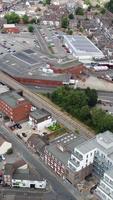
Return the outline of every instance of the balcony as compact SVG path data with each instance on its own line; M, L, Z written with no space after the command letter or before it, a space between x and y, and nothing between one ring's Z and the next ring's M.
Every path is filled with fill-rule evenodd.
M80 163L73 159L68 160L77 168L80 166Z
M76 151L73 153L75 157L81 161L83 160L83 156L79 153Z

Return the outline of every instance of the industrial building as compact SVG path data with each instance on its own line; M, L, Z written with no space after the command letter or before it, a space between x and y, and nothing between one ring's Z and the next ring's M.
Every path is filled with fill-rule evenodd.
M56 65L48 62L48 63L42 59L41 58L42 55L37 51L34 49L26 49L26 50L16 53L8 55L5 55L4 57L0 59L0 70L3 71L8 74L12 77L19 82L23 84L46 86L62 86L64 82L65 82L69 83L71 75L73 74L75 76L80 74L85 71L85 67L79 62L73 61L71 61L65 64L58 64Z
M88 63L92 61L94 57L95 58L99 58L99 59L104 57L103 53L85 36L79 35L72 35L74 36L68 35L64 35L63 37L65 46L67 47L74 57L83 63Z

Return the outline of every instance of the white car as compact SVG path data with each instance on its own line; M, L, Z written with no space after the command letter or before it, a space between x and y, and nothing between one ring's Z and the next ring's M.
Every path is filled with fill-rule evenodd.
M4 161L5 159L4 155L1 155L2 160Z

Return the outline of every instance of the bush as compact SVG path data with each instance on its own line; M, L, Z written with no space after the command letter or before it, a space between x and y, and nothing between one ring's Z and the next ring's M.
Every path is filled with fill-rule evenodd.
M7 153L8 155L13 153L13 149L11 148L7 150Z

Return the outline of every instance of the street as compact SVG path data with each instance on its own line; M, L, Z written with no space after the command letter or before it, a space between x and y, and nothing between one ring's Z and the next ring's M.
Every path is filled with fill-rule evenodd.
M57 177L42 163L37 155L33 154L32 153L25 145L22 141L15 136L10 130L6 130L8 129L2 124L1 123L0 132L8 141L10 141L15 148L23 159L29 164L34 167L34 168L42 177L43 178L47 179L50 184L51 184L52 188L52 193L51 200L57 200L55 199L62 200L76 200L76 198L80 200L82 200L81 199L78 192L72 188L71 187L70 185L70 189L68 184L63 184L63 180L62 182L59 178L55 178Z

